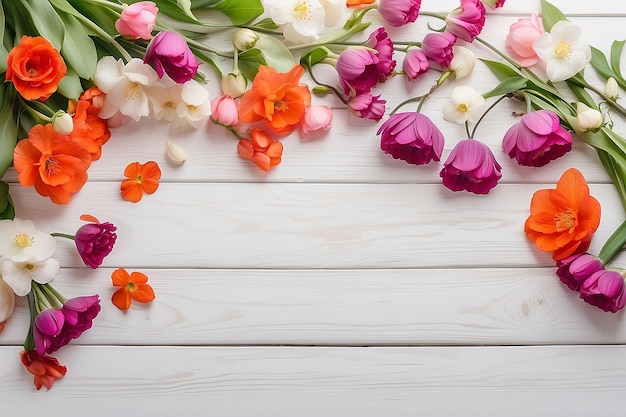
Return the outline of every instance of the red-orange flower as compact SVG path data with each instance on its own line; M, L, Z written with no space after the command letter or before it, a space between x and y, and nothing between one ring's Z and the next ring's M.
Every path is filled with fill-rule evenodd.
M56 358L48 356L41 356L34 350L30 351L20 351L20 358L29 373L34 374L34 385L38 391L44 385L49 391L56 379L59 379L65 376L67 369L65 366L59 364L58 360Z
M155 299L155 294L151 286L147 284L148 278L145 274L138 272L133 272L129 275L127 271L123 268L118 268L111 274L113 286L121 287L112 294L112 303L121 310L127 310L131 304L131 300L135 300L139 302L146 303Z
M122 181L121 186L121 190L122 198L127 201L136 202L140 201L144 193L151 194L155 192L159 185L159 180L161 176L161 171L157 163L153 161L149 161L144 164L137 162L130 163L125 169L124 174L128 179Z
M43 196L49 196L54 203L61 204L69 203L71 193L77 192L87 181L87 170L92 161L90 153L67 136L58 133L50 123L45 125L36 125L29 131L27 139L19 141L14 150L14 166L18 173L18 179L21 185L27 187L34 185L37 192Z
M346 6L349 7L355 7L367 5L372 4L377 0L347 0L346 2Z
M280 164L283 150L283 145L272 138L260 129L254 128L250 130L251 140L241 139L238 144L237 149L240 156L253 162L260 168L267 172L273 166Z
M599 226L601 210L600 203L589 194L589 188L582 174L574 168L570 168L560 178L555 189L543 189L535 192L532 198L530 208L531 213L525 223L525 233L540 249L549 252L553 252L553 260L561 260L572 254L586 250L593 235Z
M295 65L288 73L278 73L274 68L267 66L260 66L258 72L253 81L251 88L242 96L239 111L239 121L246 123L253 123L263 119L271 129L278 133L290 133L303 118L306 108L310 105L311 95L308 87L298 81L304 73L303 66Z
M16 89L25 100L45 100L55 92L61 79L67 74L67 68L61 55L48 40L40 36L35 37L23 36L17 46L10 51L7 57L7 63L6 80L13 83Z
M107 122L99 117L100 109L95 106L88 101L78 100L80 101L70 101L68 107L68 113L72 114L73 126L73 130L69 135L70 139L79 144L91 154L93 160L98 160L101 156L101 147L111 138L111 133L108 127Z

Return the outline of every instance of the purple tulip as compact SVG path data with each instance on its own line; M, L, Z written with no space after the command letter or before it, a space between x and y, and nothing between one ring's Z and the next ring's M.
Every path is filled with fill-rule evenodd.
M601 260L597 257L588 253L579 253L570 256L562 260L557 261L557 269L556 273L560 280L572 290L579 291L582 284L593 274L599 271L604 270L604 266Z
M378 82L384 82L392 74L397 62L393 59L394 47L392 41L384 27L380 27L369 35L368 41L366 42L366 46L375 49L378 60L376 67Z
M111 252L116 241L117 236L115 232L117 229L113 224L106 222L104 223L89 223L80 227L76 233L75 240L76 247L84 263L88 266L95 269L102 264L104 258Z
M485 23L485 15L486 11L484 6L480 0L461 0L461 5L457 8L448 14L445 20L447 25L446 31L467 42L472 42L481 32Z
M378 11L382 18L392 26L399 27L415 21L418 17L421 4L421 0L379 0Z
M349 100L348 105L348 109L359 117L365 119L369 119L379 121L384 114L386 101L379 99L380 95L374 96L368 93L364 93L356 96Z
M393 115L381 125L377 133L381 135L381 148L385 153L390 154L393 158L403 160L409 163L419 165L426 164L433 160L439 162L444 146L444 137L442 133L428 117L418 112L405 112L403 113L397 113Z
M503 140L503 149L512 159L516 159L519 165L540 167L572 150L572 138L570 133L561 126L559 118L554 112L547 110L539 110L534 112L523 115L518 123L514 124L505 134Z
M436 32L432 33L425 35L422 41L422 50L428 59L442 70L447 70L449 67L453 57L453 47L456 42L456 36L447 32Z
M55 339L61 332L65 322L65 317L63 313L60 309L50 308L40 312L35 318L33 329L33 337L36 351L40 355L52 352L50 349Z
M66 300L63 306L60 310L64 316L64 323L63 327L56 337L52 339L46 353L51 353L59 349L67 344L73 339L80 337L84 332L92 327L93 319L97 316L101 309L99 295L87 296L78 297Z
M614 313L622 309L626 303L626 298L624 295L624 278L618 271L609 271L603 269L592 274L582 285L580 289L580 296L585 302L598 307L605 311Z
M343 51L338 57L336 67L340 82L345 94L349 96L353 96L370 92L371 88L377 84L378 78L378 72L377 67L379 59L376 53L368 49L360 47L352 47Z
M445 163L440 175L443 180L443 185L453 191L459 191L464 190L478 194L487 194L497 183L501 177L501 166L499 165L489 147L481 142L473 139L466 139L460 141L451 152Z
M422 50L417 48L411 48L406 54L403 61L403 70L409 80L415 79L429 70L430 66L428 59Z
M152 40L148 46L144 60L144 63L148 64L154 68L161 79L165 73L176 83L182 84L190 80L196 75L199 65L195 57L183 37L173 32L165 31L157 34Z

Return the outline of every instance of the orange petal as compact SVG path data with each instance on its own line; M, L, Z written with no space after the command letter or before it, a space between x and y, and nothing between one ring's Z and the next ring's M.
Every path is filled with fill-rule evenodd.
M121 310L126 310L130 307L131 303L131 296L129 290L128 292L124 286L113 293L111 300L113 304Z
M152 287L147 284L141 284L143 285L138 285L136 289L130 293L131 297L135 300L144 303L152 301L155 299L155 294Z
M139 175L141 174L141 164L138 162L133 162L129 164L125 168L124 172L124 176L128 178L134 179Z
M155 192L158 188L159 187L159 183L156 179L148 178L144 178L143 182L141 184L143 191L147 193L147 194L151 194Z
M84 214L80 216L80 218L82 221L94 223L98 224L100 223L98 220L98 219L91 215L87 214Z
M158 165L155 161L149 161L142 165L141 172L144 178L148 178L152 179L157 180L161 178L161 171Z
M121 195L124 200L136 203L140 201L143 196L143 187L134 180L124 180L121 184Z
M253 144L248 140L242 139L238 141L237 150L239 154L239 155L245 159L250 159L253 157L254 153L254 149Z
M129 282L131 282L137 285L143 284L147 284L148 279L147 275L144 274L140 272L132 272L129 278Z
M127 271L123 268L118 268L111 274L112 282L113 286L124 286L129 282L131 281L131 278Z

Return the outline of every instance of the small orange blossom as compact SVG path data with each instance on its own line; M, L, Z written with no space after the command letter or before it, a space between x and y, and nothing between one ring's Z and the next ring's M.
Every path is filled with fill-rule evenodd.
M112 294L112 303L121 310L128 310L131 304L131 299L144 303L152 301L156 298L152 287L147 283L148 277L144 274L140 272L133 272L129 275L127 271L123 268L119 268L111 274L113 286L121 287Z
M137 162L130 163L124 170L124 176L129 178L121 182L121 193L124 200L135 202L139 202L143 196L143 193L151 194L156 191L159 185L159 180L161 176L161 171L157 163L153 161L149 161L144 164Z
M253 162L260 168L267 172L272 167L280 164L282 158L283 148L282 143L276 141L260 129L253 127L250 131L251 140L241 139L238 144L237 149L240 156Z

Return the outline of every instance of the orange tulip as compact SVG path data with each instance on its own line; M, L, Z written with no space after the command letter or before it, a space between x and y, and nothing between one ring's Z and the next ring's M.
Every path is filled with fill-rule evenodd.
M23 364L26 368L28 372L34 375L34 385L38 391L44 385L49 391L56 379L64 377L67 371L66 367L60 364L56 358L47 356L39 356L35 350L30 351L20 351L20 358Z
M23 36L17 46L10 51L7 57L7 63L6 80L13 83L16 89L25 100L45 100L56 91L59 83L67 72L67 68L61 55L48 40L40 36L35 37Z
M239 141L237 148L239 155L244 158L250 160L255 163L258 167L267 172L273 166L278 165L281 161L283 149L282 143L276 141L264 132L257 128L250 129L251 140L247 140L243 139Z
M593 235L599 226L601 209L599 202L589 194L589 188L582 174L574 168L570 168L560 178L555 189L543 189L535 192L532 198L530 208L531 213L525 223L524 229L527 236L532 241L543 251L553 252L553 260L561 260L575 253L586 250Z
M111 275L113 286L121 287L112 294L112 303L121 310L125 310L129 309L132 299L143 303L152 302L155 298L155 294L152 287L147 283L148 278L145 274L138 272L133 272L129 275L127 271L123 268L118 268Z
M27 187L34 186L38 193L44 196L49 196L54 203L61 204L70 203L70 194L79 191L87 180L87 170L92 161L90 153L67 136L58 133L50 123L45 125L36 125L29 131L27 139L19 141L14 150L14 166L18 174L18 179L21 185Z
M128 179L121 182L121 190L122 198L127 201L136 202L140 201L144 193L151 194L155 192L159 185L159 180L161 176L161 171L157 163L153 161L149 161L144 164L137 162L130 163L125 169L124 174Z
M311 96L308 86L299 82L304 70L302 66L296 64L288 73L279 73L271 67L262 65L254 79L251 88L242 96L239 109L239 121L246 123L252 123L262 120L273 130L278 133L290 133L302 119L306 109L311 104Z
M68 113L72 114L73 126L73 130L69 135L70 139L76 142L86 149L91 155L93 160L98 160L101 156L101 147L110 139L111 134L106 121L97 116L101 110L88 101L78 100L80 101L69 101Z

